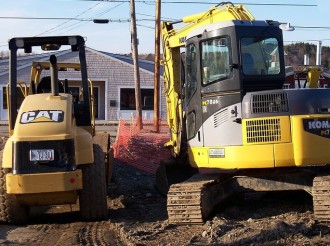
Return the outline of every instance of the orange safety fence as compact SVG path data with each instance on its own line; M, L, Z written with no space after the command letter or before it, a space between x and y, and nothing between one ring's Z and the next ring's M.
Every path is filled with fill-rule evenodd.
M131 120L131 122L120 119L118 127L117 137L113 145L114 153L115 158L131 166L150 174L155 174L161 160L170 158L170 151L163 146L170 139L169 130L166 120L160 120L158 133L154 132L154 124L153 120L143 120L143 129L139 129L136 119Z

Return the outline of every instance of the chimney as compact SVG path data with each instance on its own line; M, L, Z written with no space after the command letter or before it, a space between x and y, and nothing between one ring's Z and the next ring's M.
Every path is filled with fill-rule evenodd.
M316 65L321 65L321 61L322 49L322 43L320 40L317 45L316 60Z
M306 54L304 56L304 65L310 65L309 62L309 56L310 55Z

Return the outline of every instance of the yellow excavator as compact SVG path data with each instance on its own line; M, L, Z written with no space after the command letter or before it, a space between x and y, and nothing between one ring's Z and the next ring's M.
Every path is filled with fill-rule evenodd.
M108 210L107 203L107 172L112 168L108 168L109 163L105 158L108 152L104 150L101 142L94 139L102 140L95 131L95 117L93 111L93 86L87 75L87 65L85 51L85 39L80 36L54 36L50 37L32 37L12 38L9 42L10 57L9 61L10 69L7 91L8 106L9 136L4 148L0 153L1 157L0 180L0 222L20 224L28 222L30 207L36 206L44 206L64 204L75 204L79 199L80 213L82 218L86 220L106 219ZM32 62L30 81L18 81L18 72L19 62L17 58L18 51L23 50L27 53L31 53L33 48L40 48L49 54L49 62ZM54 51L62 47L67 47L77 54L79 63L72 63L60 62ZM76 81L69 81L63 78L59 79L59 73L65 70L68 73L74 73ZM19 92L23 92L24 98L20 105L18 101ZM77 87L81 93L74 95L71 90ZM48 74L45 70L49 70Z
M165 145L172 150L173 158L161 162L156 175L156 183L159 190L167 196L167 210L170 223L180 224L203 223L211 214L215 206L235 192L258 191L305 190L313 196L315 218L321 221L330 220L330 165L330 90L318 88L298 89L282 89L286 76L285 71L282 28L282 24L272 20L259 21L243 6L225 2L213 7L207 11L196 15L186 17L177 22L162 22L162 29L164 76L164 90L167 106L167 119L170 130L171 138ZM177 29L173 26L180 22L186 23ZM180 48L185 48L185 54L180 54Z

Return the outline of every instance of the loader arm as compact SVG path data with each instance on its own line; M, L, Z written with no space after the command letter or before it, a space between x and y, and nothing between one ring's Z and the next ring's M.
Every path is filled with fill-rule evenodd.
M185 46L186 42L186 36L195 29L205 25L230 20L249 20L253 22L254 18L252 15L244 6L240 5L235 6L230 3L220 3L207 11L197 14L185 17L180 22L163 22L162 25L163 59L164 69L164 93L166 97L167 111L167 120L170 130L171 140L166 143L165 146L171 148L173 156L179 156L181 149L181 133L184 126L183 123L183 100L184 94L182 90L181 71L181 66L180 48ZM179 28L174 29L173 24L182 23L188 23Z

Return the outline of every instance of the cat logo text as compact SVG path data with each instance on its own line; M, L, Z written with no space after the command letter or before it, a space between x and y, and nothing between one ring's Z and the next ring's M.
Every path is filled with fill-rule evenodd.
M61 110L34 110L36 111L32 111L24 112L21 116L20 123L23 124L35 123L48 122L54 122L56 123L63 122L64 118L64 112Z

